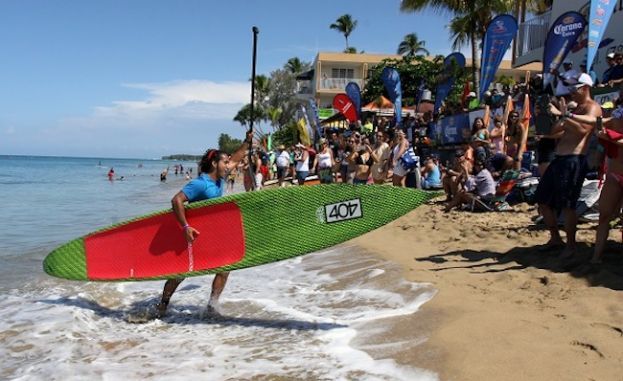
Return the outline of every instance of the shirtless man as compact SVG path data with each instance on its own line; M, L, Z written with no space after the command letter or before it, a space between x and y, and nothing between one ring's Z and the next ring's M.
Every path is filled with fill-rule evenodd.
M559 139L556 148L556 157L550 164L541 179L535 195L535 199L539 206L551 235L545 249L560 248L564 244L557 228L556 210L563 210L565 223L564 227L567 237L566 247L563 252L563 258L574 254L576 246L577 215L575 210L587 169L586 153L588 146L588 141L593 131L593 125L579 122L567 117L557 123L552 130L552 137ZM588 74L581 74L577 78L573 78L567 83L572 98L579 106L574 110L574 114L601 117L601 107L591 99L590 90L594 83ZM564 100L560 105L564 105Z
M609 233L610 227L609 222L619 214L623 200L623 86L619 91L618 106L612 113L611 117L603 118L587 115L578 115L574 113L568 115L570 119L583 123L595 125L598 129L597 135L601 142L607 147L612 147L607 149L607 154L609 158L606 178L600 195L599 204L599 224L597 229L594 253L591 263L601 263L601 259ZM551 106L551 110L554 115L559 115L562 113L557 109Z

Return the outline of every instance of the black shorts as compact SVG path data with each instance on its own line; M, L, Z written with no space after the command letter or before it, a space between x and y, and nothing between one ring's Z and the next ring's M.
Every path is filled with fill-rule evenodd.
M278 179L281 179L285 177L288 172L289 168L287 167L279 167L278 165L277 170L277 175Z
M555 156L556 140L547 138L543 138L538 141L537 146L537 156L538 164L550 163L554 160Z
M549 166L544 174L541 178L535 194L535 203L547 205L554 209L559 210L566 208L575 209L580 195L584 179L587 172L587 161L585 155L567 155L563 156L556 156Z

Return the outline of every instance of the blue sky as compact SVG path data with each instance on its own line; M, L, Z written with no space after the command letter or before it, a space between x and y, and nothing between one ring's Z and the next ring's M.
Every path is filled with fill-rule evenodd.
M0 3L0 154L96 156L152 158L174 153L199 153L215 145L219 134L223 132L242 137L243 129L231 120L237 110L249 100L252 25L260 27L258 50L258 73L267 74L295 56L311 62L317 51L341 51L344 47L344 37L328 27L341 14L350 13L359 23L349 40L351 45L368 52L393 53L406 33L416 32L434 55L450 53L447 29L448 16L431 13L405 14L399 11L400 0L371 1L365 0L300 2L289 0L262 1L240 0L216 1L56 1L4 0Z

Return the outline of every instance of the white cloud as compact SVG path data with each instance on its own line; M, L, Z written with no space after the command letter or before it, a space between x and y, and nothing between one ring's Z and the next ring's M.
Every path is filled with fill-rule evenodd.
M249 102L250 92L250 84L246 82L226 82L220 83L209 81L187 80L161 83L124 84L123 87L144 90L148 93L145 99L136 101L120 100L112 102L112 105L95 107L94 118L121 118L138 119L166 117L212 119L231 119L242 105Z
M250 101L250 82L219 82L190 80L158 83L145 83L123 84L124 87L144 91L144 95L135 100L120 99L105 105L96 107L87 115L65 117L40 129L33 135L24 134L17 130L13 136L15 149L29 153L51 153L63 155L138 157L155 157L175 153L201 153L207 148L216 146L219 133L227 133L240 139L244 133L244 128L232 120L235 115L242 106Z

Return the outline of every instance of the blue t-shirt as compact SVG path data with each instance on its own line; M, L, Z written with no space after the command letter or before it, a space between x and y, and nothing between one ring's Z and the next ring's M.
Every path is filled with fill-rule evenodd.
M192 202L210 199L222 196L224 179L219 179L215 182L209 175L202 173L198 178L194 179L184 186L182 191L186 196L189 202Z

